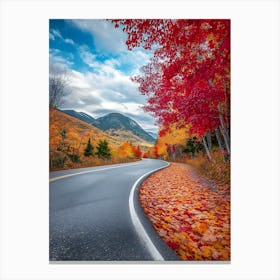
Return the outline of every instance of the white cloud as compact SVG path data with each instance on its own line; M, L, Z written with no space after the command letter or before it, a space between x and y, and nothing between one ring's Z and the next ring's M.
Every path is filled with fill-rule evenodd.
M71 20L70 23L79 28L79 29L92 35L93 41L96 48L97 52L107 53L116 55L118 59L113 58L104 62L113 67L117 66L121 68L123 66L129 67L130 75L135 75L139 74L139 70L141 66L145 65L151 56L152 51L148 50L143 50L139 48L134 49L129 52L125 43L127 35L119 28L115 28L113 24L109 21L103 20ZM86 63L89 62L89 57L87 57ZM84 55L86 54L84 50Z
M55 40L56 37L60 39L66 43L69 44L75 45L75 43L72 39L68 38L64 38L61 34L59 30L52 29L49 34L51 40Z
M151 53L147 51L143 51L139 49L134 49L134 50L121 53L120 54L118 59L120 64L124 65L127 64L130 66L130 76L132 76L140 74L140 69L143 65L147 64L151 56Z
M61 34L58 30L52 29L51 31L54 36L62 39L63 38Z
M92 69L98 68L99 64L96 59L96 55L95 55L89 51L88 47L85 45L81 46L80 45L79 50L80 56L84 63L91 67Z
M49 33L49 37L51 40L55 40L55 36L51 33Z
M64 109L72 109L86 112L94 117L98 117L113 112L117 112L122 113L132 118L136 121L146 130L157 132L158 128L154 123L154 118L143 111L141 107L145 102L145 97L141 95L137 88L139 86L130 80L130 77L139 74L139 68L147 63L150 57L150 53L139 49L128 51L125 44L125 36L120 29L115 29L110 22L102 20L73 20L68 21L80 29L92 35L95 47L95 53L86 45L81 45L75 44L81 59L91 70L82 73L71 69L71 64L64 59L59 52L51 51L50 58L57 63L64 63L72 73L71 94L65 98ZM52 34L62 40L66 41L60 33L52 29ZM100 60L100 55L105 53L109 58Z
M107 52L112 53L117 53L126 50L125 39L126 41L126 34L120 29L116 29L112 23L108 21L102 20L82 20L70 20L75 26L84 31L88 32L92 35L97 51Z
M63 67L68 67L74 64L73 63L71 60L72 58L73 60L73 54L69 53L68 58L66 58L61 55L61 51L58 49L50 49L49 54L50 65L51 64L57 64Z
M60 50L55 48L51 48L49 52L50 54L50 55L54 56L59 54L60 53L62 52Z
M70 44L74 45L75 44L73 40L68 38L64 39L64 42Z
M137 89L137 85L130 80L129 76L125 75L111 66L111 63L101 63L95 60L95 56L87 55L88 63L95 66L96 68L94 72L81 73L81 72L72 70L72 81L70 85L72 89L70 94L65 99L64 109L72 109L85 112L95 117L99 117L111 112L119 112L131 117L139 123L144 129L148 129L150 131L157 132L158 128L154 123L155 121L153 117L152 117L142 110L141 106L145 103L145 97L141 95Z

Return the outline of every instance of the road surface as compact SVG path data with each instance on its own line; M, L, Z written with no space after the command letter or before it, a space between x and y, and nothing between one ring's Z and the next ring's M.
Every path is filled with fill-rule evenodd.
M50 216L49 221L49 255L50 261L129 261L178 260L178 258L158 236L147 219L138 202L137 196L138 186L148 173L167 166L166 162L159 160L145 159L141 161L132 163L97 167L54 172L50 172L49 212Z

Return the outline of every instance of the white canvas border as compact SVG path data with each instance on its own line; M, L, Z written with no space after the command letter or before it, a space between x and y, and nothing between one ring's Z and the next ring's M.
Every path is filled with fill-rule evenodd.
M9 279L141 279L279 279L279 133L279 1L99 1L18 1L8 0L1 2L1 194L1 240L0 279ZM232 27L232 190L232 264L207 264L153 265L147 264L73 265L51 265L48 261L48 18L130 18L132 17L161 18L230 18Z

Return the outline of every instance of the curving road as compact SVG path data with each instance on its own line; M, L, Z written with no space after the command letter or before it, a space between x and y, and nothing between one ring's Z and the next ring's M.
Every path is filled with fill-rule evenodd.
M127 261L178 260L178 258L158 236L139 205L137 197L138 186L145 177L155 170L166 167L167 163L160 160L145 159L140 162L90 168L54 172L50 172L49 211L49 235L49 261Z

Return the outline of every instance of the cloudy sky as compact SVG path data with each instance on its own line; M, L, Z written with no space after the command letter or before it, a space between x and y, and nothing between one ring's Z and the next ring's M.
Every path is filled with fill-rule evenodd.
M71 85L71 93L65 97L61 109L73 109L77 111L83 111L96 118L100 117L112 112L118 112L128 116L135 120L146 130L152 132L157 132L158 128L155 124L155 119L147 113L142 110L141 106L145 104L145 97L141 95L137 88L137 84L133 83L130 79L131 76L139 73L139 68L143 65L147 63L151 54L147 51L142 49L135 49L132 51L128 51L125 44L126 36L120 29L116 29L111 22L104 20L98 20L50 20L49 35L49 45L50 65L56 64L67 68L72 74Z

